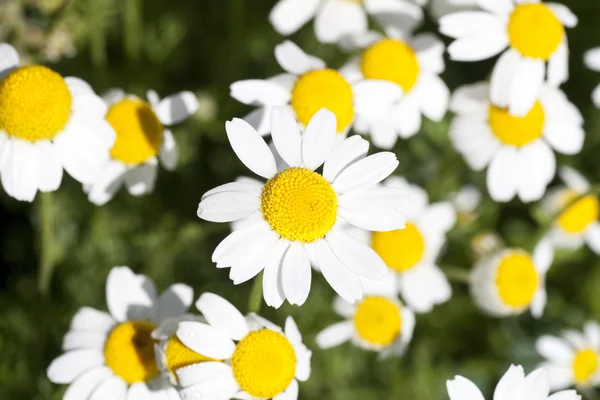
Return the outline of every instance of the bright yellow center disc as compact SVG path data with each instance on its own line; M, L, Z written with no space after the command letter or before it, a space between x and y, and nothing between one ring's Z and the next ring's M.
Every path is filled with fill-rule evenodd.
M181 342L175 334L168 340L165 351L167 366L168 371L173 372L181 368L198 363L209 361L218 361L216 360L202 355L190 349Z
M408 270L415 266L423 257L425 250L425 242L423 237L418 228L413 223L407 223L406 228L387 232L373 232L372 237L372 247L383 260L388 267L399 272L403 272Z
M538 285L539 277L531 258L526 252L513 252L502 259L498 268L496 279L496 285L500 297L505 304L511 307L517 308L526 306L530 304L535 294Z
M521 117L510 115L507 109L499 108L492 105L489 109L489 122L493 133L502 143L519 147L529 143L541 137L543 133L545 118L545 114L539 100L526 115Z
M402 87L405 93L411 90L416 82L420 71L418 61L415 53L412 48L403 41L391 39L384 39L372 45L363 53L361 67L363 75L366 79L387 80L395 83Z
M548 60L556 50L562 41L564 34L564 27L552 11L543 3L536 4L524 4L516 6L510 17L508 25L508 33L510 45L526 57L538 59Z
M386 298L374 296L364 298L358 306L354 318L354 322L355 328L360 338L369 343L376 345L387 346L394 342L400 333L402 324L399 306Z
M558 221L559 226L564 230L570 233L580 233L584 231L590 223L598 220L600 207L598 199L594 195L589 195L582 198L572 205L559 216ZM562 202L565 206L576 199L579 196L573 192L568 192L564 197Z
M588 349L578 351L574 359L572 364L575 381L578 383L582 383L588 381L591 376L595 373L599 365L598 356L594 350Z
M69 119L71 114L72 97L65 81L59 74L44 66L25 66L17 69L10 73L0 81L0 130L4 130L9 137L13 137L32 142L52 139L63 130Z

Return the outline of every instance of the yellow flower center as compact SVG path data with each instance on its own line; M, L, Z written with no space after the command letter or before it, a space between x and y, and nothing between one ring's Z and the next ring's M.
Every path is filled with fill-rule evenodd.
M510 17L508 25L508 33L510 45L524 56L539 59L548 60L556 50L562 41L564 33L564 27L552 11L543 3L537 4L524 4L516 6Z
M367 79L387 80L395 83L401 86L405 92L410 91L416 82L420 71L419 64L415 53L412 48L403 41L391 39L384 39L370 46L364 53L362 57L361 69L364 76Z
M277 174L267 182L263 188L261 196L261 211L264 219L268 222L272 229L284 238L293 241L299 241L305 243L310 243L325 236L336 222L337 212L337 196L330 183L319 174L304 168L289 168Z
M539 101L537 101L529 112L523 117L514 116L509 114L508 110L491 105L489 109L489 122L493 133L501 142L505 144L519 147L534 141L542 136L545 119L545 113Z
M139 164L158 154L163 138L164 128L149 104L141 100L126 98L116 103L109 108L106 118L116 132L116 140L111 152L112 157L127 164Z
M386 298L374 296L364 298L358 306L354 318L354 322L355 328L360 338L371 344L384 346L391 345L401 332L402 322L399 306Z
M168 340L165 351L166 358L167 370L173 373L179 369L191 365L203 362L212 361L219 361L198 353L190 349L182 343L176 335L172 335Z
M142 321L129 321L120 324L115 327L107 338L104 349L106 365L118 376L130 384L137 382L147 382L159 374L156 362L154 347L155 342L150 335L156 327L153 323Z
M373 232L372 237L372 247L379 256L381 257L388 267L399 272L403 272L408 270L415 266L423 257L425 250L425 242L423 237L418 228L413 223L407 223L405 229L401 229L387 232Z
M253 397L270 399L281 393L289 386L295 375L296 367L296 355L292 346L286 337L279 332L265 329L257 331L253 331L238 343L231 360L234 376L240 387Z
M307 125L315 113L321 109L326 108L335 114L337 121L337 132L343 132L353 121L354 115L353 94L351 86L339 72L331 69L322 69L308 72L299 77L296 82L292 91L292 98L291 102L298 119L303 125Z
M52 139L63 130L69 119L71 112L72 98L66 82L59 74L44 66L25 66L14 70L0 81L0 130L4 130L8 136L32 142Z
M588 381L591 376L595 373L599 365L598 356L596 352L590 349L585 349L577 352L574 359L572 364L575 380L578 383L582 383Z
M598 221L600 205L598 200L594 195L589 195L582 198L572 205L561 214L558 219L559 226L564 230L570 233L580 233L584 231L589 224L597 220ZM569 204L579 196L574 192L570 191L565 194L561 200L562 205L565 206Z
M539 280L538 273L531 258L527 253L519 251L520 252L513 252L502 259L498 268L496 279L496 284L500 298L507 305L514 308L523 307L529 305L533 298L537 289Z

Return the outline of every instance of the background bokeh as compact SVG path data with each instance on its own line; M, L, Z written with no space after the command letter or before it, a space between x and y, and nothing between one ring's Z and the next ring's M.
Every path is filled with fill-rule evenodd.
M67 177L59 191L52 195L52 253L57 265L49 293L43 297L37 289L39 198L32 204L20 203L0 193L0 399L61 399L64 387L51 384L44 373L50 361L60 353L61 340L75 311L85 305L105 309L105 279L112 265L126 265L153 278L160 290L177 281L192 285L197 296L205 290L221 294L246 311L251 282L233 287L226 270L217 270L210 260L211 251L228 232L228 225L208 223L195 217L200 196L207 190L247 172L228 145L223 122L251 110L229 97L229 84L240 79L268 77L280 72L273 55L273 47L284 39L270 27L267 17L274 0L0 0L0 41L15 45L26 63L46 63L62 74L84 77L99 93L116 86L141 96L151 87L163 95L186 89L197 93L201 106L195 117L173 130L181 148L181 163L175 172L160 171L155 194L137 199L123 191L104 208L91 205L77 182ZM459 373L472 379L488 394L510 363L521 363L531 370L540 360L532 347L536 336L569 327L580 329L588 318L600 320L600 260L585 248L575 252L559 253L548 277L549 302L543 320L536 321L526 314L517 318L495 319L483 315L474 307L466 285L459 280L453 281L454 298L431 313L418 316L413 343L404 358L379 361L376 355L347 345L320 352L313 341L317 332L339 319L330 308L333 292L317 273L308 302L301 308L285 305L278 311L263 306L263 315L282 325L287 314L293 315L313 353L311 380L301 385L300 399L356 400L365 398L434 400L447 398L444 381ZM497 232L506 244L530 249L545 221L535 205L493 203L484 191L484 173L472 173L451 145L447 133L450 115L440 124L425 122L420 134L395 146L400 165L396 173L426 188L433 200L443 200L468 182L483 189L484 199L475 216L464 217L450 234L447 248L439 264L457 278L473 264L474 242L484 232ZM568 31L571 54L571 78L564 89L586 118L587 139L582 154L571 157L559 156L559 162L578 167L593 183L600 182L600 114L590 102L590 92L600 80L600 75L586 70L582 62L583 51L600 45L600 3L596 0L563 0L579 17L579 27ZM350 57L333 46L317 43L310 23L291 38L308 52L325 59L330 66L339 67ZM451 88L485 79L494 61L470 64L450 63L442 76ZM436 24L429 19L420 31L436 31ZM592 390L585 397L597 398Z

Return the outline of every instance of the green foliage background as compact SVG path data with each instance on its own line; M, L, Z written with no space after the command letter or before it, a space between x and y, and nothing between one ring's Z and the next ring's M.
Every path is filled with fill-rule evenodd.
M197 116L174 130L181 149L180 165L175 172L161 171L154 195L136 199L123 192L103 208L88 203L79 184L66 177L60 190L52 195L52 253L57 265L49 294L43 297L37 289L39 198L31 205L0 195L0 399L61 399L64 388L50 383L45 376L46 366L61 352L60 343L73 314L83 305L105 309L104 282L111 266L126 265L153 278L160 290L177 281L192 285L197 295L206 290L221 294L245 311L251 283L233 286L226 270L217 270L210 260L211 251L228 232L228 225L203 222L196 217L197 205L203 192L247 172L227 143L223 122L251 110L228 97L228 84L240 79L268 77L280 72L273 55L273 46L284 39L274 32L266 19L273 0L0 0L0 40L16 45L26 62L45 62L64 75L76 75L88 80L99 93L116 86L142 96L149 87L164 95L187 89L197 92L202 104ZM295 317L313 354L313 377L301 386L301 399L447 399L444 382L458 373L473 379L488 395L510 363L521 363L531 370L540 360L532 347L536 336L569 327L580 329L588 318L600 320L600 264L597 257L585 248L576 252L560 253L548 276L549 302L542 321L534 321L527 313L517 318L495 319L483 315L474 306L464 283L453 282L454 298L428 315L419 315L412 346L404 358L378 362L376 355L346 345L322 352L314 344L315 334L338 319L329 307L334 293L319 275L315 274L310 298L302 308L286 305L279 310L263 308L263 315L281 324L288 313ZM577 167L594 182L600 182L600 114L590 103L590 92L600 80L600 76L583 68L582 55L588 48L600 45L600 4L595 0L562 0L580 17L579 27L568 32L571 49L571 78L564 90L586 116L587 143L580 156L559 157L559 161ZM395 149L401 164L397 173L427 188L432 199L443 199L469 181L484 189L484 174L471 172L447 139L449 116L440 124L425 122L422 133L407 141L400 141ZM540 226L546 222L536 208L516 201L503 205L492 203L485 193L477 219L461 224L449 235L449 244L439 263L445 268L469 270L473 262L472 240L481 232L498 232L507 245L531 248ZM490 61L473 64L449 63L443 77L450 87L485 79L494 63ZM316 42L311 24L292 37L300 46L338 68L349 57L332 46ZM435 24L429 20L421 30L435 30ZM78 50L72 58L64 55L74 49ZM592 390L585 397L597 398Z

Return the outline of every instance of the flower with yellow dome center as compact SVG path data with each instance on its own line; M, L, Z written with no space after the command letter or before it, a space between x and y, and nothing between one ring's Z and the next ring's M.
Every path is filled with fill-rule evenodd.
M342 140L357 118L378 115L383 109L387 109L402 96L402 89L395 83L370 79L349 80L342 72L328 68L322 60L304 53L299 47L289 40L275 47L275 55L279 65L287 72L268 79L252 79L235 82L230 86L231 96L242 103L260 107L243 118L248 122L262 135L270 134L270 112L273 106L285 106L292 110L301 126L306 127L315 114L323 108L330 110L336 116L336 131Z
M600 325L592 320L585 324L583 332L572 330L564 331L560 337L546 335L539 338L536 342L536 350L544 359L540 366L548 370L552 390L559 390L571 387L584 388L597 387L600 383Z
M218 268L231 268L230 277L234 284L246 282L263 270L263 294L267 304L277 308L287 299L289 303L300 305L306 301L311 287L311 263L318 268L335 291L346 300L353 302L362 298L360 277L381 281L388 273L383 261L369 246L346 234L340 227L342 222L372 231L386 231L403 228L405 219L398 207L408 200L400 189L375 186L392 173L398 164L395 155L388 152L378 153L367 157L368 143L358 136L351 137L334 146L336 139L336 119L332 112L324 109L317 112L302 134L291 110L284 107L273 107L271 129L275 150L271 150L262 137L246 122L238 118L226 123L226 131L234 152L250 170L266 179L266 183L252 179L244 179L217 187L204 194L198 208L198 217L213 222L239 222L239 227L220 243L211 256ZM279 167L274 156L275 151L280 158Z
M544 194L556 171L556 159L553 151L564 154L576 154L582 149L584 140L583 119L576 107L570 103L563 92L550 86L545 86L531 109L522 117L510 114L508 110L492 103L489 98L490 87L486 82L459 87L452 96L450 108L456 115L450 126L450 137L455 147L464 157L468 165L475 170L481 170L487 167L487 188L493 200L500 202L506 202L517 196L524 202L539 200Z
M302 337L292 317L287 318L284 332L277 326L254 314L244 317L231 303L219 296L211 293L204 293L195 304L208 322L181 322L177 330L177 336L182 343L190 349L198 353L224 362L209 361L185 366L175 371L181 387L180 394L183 399L216 397L225 400L233 398L256 399L297 400L298 395L298 381L306 381L310 375L310 363L311 353L302 342Z
M0 176L3 188L12 197L21 201L33 201L38 191L49 192L57 190L62 182L63 170L83 184L89 184L99 177L109 157L109 151L115 140L115 132L104 119L107 110L103 102L84 81L73 77L64 78L53 70L41 65L19 66L19 55L10 45L2 43L0 47Z
M116 400L151 400L156 396L168 398L177 397L177 391L166 376L161 373L155 352L158 342L154 330L171 320L179 318L184 314L193 300L192 288L182 284L171 285L161 296L157 296L156 290L152 281L144 275L136 275L128 267L114 267L107 278L106 291L109 313L86 307L79 310L72 320L69 332L64 336L63 347L65 353L54 360L47 370L48 377L54 383L70 385L65 393L64 399L79 399L98 398Z
M104 167L101 175L92 183L84 186L89 200L96 205L103 205L112 199L124 183L131 195L138 196L145 195L153 191L158 171L159 159L165 170L174 170L177 164L179 152L173 133L166 127L182 122L198 110L198 101L193 93L186 91L174 94L160 100L157 93L151 90L147 94L148 102L131 95L126 95L121 89L113 89L103 97L108 107L106 119L116 133L116 141L110 151L111 159Z
M568 79L568 58L569 52L565 27L570 28L577 26L578 19L565 5L537 0L479 0L479 4L484 11L461 11L444 16L440 20L440 32L455 39L448 48L451 59L459 61L477 61L489 58L503 52L496 64L492 73L490 93L492 102L499 107L507 109L512 115L525 116L533 106L540 95L545 82L556 87Z

